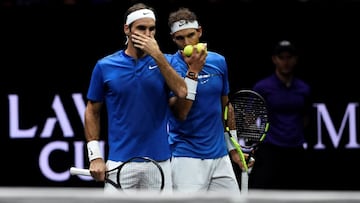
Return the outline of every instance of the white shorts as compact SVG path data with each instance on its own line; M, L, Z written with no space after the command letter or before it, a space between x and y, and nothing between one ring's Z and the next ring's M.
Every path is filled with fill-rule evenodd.
M203 159L184 157L173 157L171 162L172 168L172 174L173 186L174 192L220 192L225 191L228 193L240 194L240 190L230 159L228 155L220 158L214 159Z

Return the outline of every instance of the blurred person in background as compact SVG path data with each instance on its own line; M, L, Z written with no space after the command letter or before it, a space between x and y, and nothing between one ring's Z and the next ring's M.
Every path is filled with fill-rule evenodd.
M272 57L272 61L275 67L274 73L267 77L259 81L254 85L253 90L263 96L267 103L270 124L268 132L265 139L255 152L256 162L250 175L250 187L262 189L303 189L305 181L304 179L306 171L306 156L305 143L306 145L305 135L306 129L309 124L309 115L311 107L311 91L310 87L307 83L295 76L295 72L298 62L298 51L290 41L284 40L277 43L273 51Z

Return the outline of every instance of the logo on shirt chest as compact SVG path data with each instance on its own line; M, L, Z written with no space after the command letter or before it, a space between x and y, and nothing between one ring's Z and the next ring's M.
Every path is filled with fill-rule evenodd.
M154 69L158 67L157 65L149 65L148 69L149 67L149 71L150 70Z

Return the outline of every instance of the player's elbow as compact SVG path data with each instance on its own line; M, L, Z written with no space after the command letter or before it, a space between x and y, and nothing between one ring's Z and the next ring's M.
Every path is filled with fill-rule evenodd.
M187 114L183 113L178 113L176 117L177 119L181 121L185 121L187 118Z
M172 111L175 118L180 121L185 121L187 118L187 113L183 112L184 111L177 110L173 108Z
M187 118L188 113L187 115L187 113L176 108L172 108L173 115L177 120L181 122L181 121L185 121Z

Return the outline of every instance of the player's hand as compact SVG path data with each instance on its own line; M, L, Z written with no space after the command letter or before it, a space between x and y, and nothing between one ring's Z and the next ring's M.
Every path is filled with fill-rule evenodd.
M91 161L89 168L91 176L97 181L104 181L105 179L106 166L105 162L102 158L98 158Z
M205 43L205 47L199 52L198 52L196 47L193 48L193 51L191 55L189 56L185 56L184 52L181 50L182 55L185 61L188 65L188 70L194 72L199 73L202 69L205 63L207 55L206 46L207 46Z
M144 34L140 33L133 33L131 39L135 47L140 49L146 53L152 56L153 56L156 54L157 54L161 53L160 49L156 40L154 37L155 36L148 36Z
M237 151L235 150L237 149L234 149L230 151L230 156L232 161L238 165L241 169L241 170L245 170L244 169L243 163ZM244 155L245 157L245 154Z
M235 149L230 151L230 155L233 162L235 162L243 171L244 169L243 162L242 162L240 157L236 150ZM255 159L254 158L249 156L249 154L245 153L244 152L244 156L246 160L247 164L248 170L251 170L255 163Z

